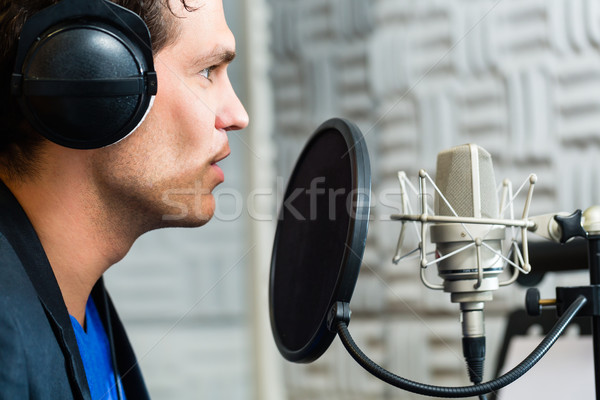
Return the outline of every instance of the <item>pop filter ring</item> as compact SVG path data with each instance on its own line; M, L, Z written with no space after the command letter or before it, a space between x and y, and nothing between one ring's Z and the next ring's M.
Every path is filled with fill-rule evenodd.
M371 175L368 151L362 134L355 124L347 120L339 118L334 118L325 122L317 129L304 148L291 175L284 197L284 204L293 189L303 162L321 136L333 132L342 136L347 148L343 157L349 157L350 164L352 203L354 207L354 213L350 217L343 252L343 257L338 266L339 270L334 290L331 294L329 304L321 309L322 316L319 326L306 343L298 348L291 348L284 342L276 315L274 289L278 269L276 256L282 233L284 206L280 211L280 216L275 236L271 265L269 292L269 305L272 331L277 346L281 354L289 361L304 363L312 362L321 356L327 349L337 334L329 330L327 326L327 319L330 308L337 302L349 303L357 280L366 243L370 206Z

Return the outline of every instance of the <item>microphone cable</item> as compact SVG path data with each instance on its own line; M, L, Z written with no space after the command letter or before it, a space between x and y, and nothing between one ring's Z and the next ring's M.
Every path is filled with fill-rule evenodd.
M481 400L485 399L485 394L494 392L504 387L518 379L528 371L546 354L581 308L586 304L587 299L581 294L567 309L540 343L520 364L505 374L491 381L470 386L456 387L447 387L424 384L403 378L388 371L371 360L360 350L349 333L346 321L337 319L335 326L344 346L357 363L374 376L393 386L418 394L435 397L456 398L475 396L479 396Z

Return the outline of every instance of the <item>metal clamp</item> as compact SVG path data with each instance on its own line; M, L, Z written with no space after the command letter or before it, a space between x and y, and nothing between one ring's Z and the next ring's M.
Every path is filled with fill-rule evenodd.
M557 303L557 313L559 316L563 314L568 307L581 295L585 296L587 302L578 313L577 316L600 316L600 285L588 285L590 286L570 287L556 287Z
M327 327L329 331L333 332L337 332L337 322L342 321L347 325L349 324L352 312L348 303L338 301L332 306L327 317Z

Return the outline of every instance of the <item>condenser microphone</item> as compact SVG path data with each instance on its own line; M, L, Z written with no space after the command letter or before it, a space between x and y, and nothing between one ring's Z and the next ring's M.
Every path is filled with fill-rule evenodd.
M429 225L431 242L436 244L436 257L441 260L437 263L439 276L443 279L443 291L451 293L451 301L460 304L463 339L463 350L469 369L471 380L475 383L481 383L485 356L484 302L492 300L492 291L499 288L499 277L504 267L504 261L501 256L502 246L506 228L502 225L458 223L437 223ZM474 144L465 144L438 153L435 182L438 188L434 200L435 214L439 216L464 217L478 219L498 219L500 214L491 155L482 148Z
M459 304L463 336L463 352L466 359L471 381L476 384L482 381L485 355L484 303L493 299L493 291L516 281L520 273L529 274L531 268L527 235L529 231L553 241L564 243L575 236L585 236L581 223L581 210L569 215L557 213L528 217L537 177L532 173L514 194L512 184L508 179L503 179L501 201L498 201L496 182L491 155L479 146L467 143L438 153L435 182L424 169L419 171L419 191L412 185L403 171L398 172L403 213L391 215L392 220L402 221L402 225L393 262L397 263L419 250L420 255L421 279L427 288L449 292L451 301ZM420 223L418 247L404 254L404 241L407 222ZM514 201L528 181L529 187L520 217L515 217ZM443 283L436 284L429 281L425 272L430 265L436 265ZM420 214L413 213L408 197L408 189L418 196L420 203ZM500 283L499 278L507 264L513 266L512 277ZM433 209L428 203L427 185L432 185L435 190ZM428 259L427 245L430 241L435 247L436 259Z

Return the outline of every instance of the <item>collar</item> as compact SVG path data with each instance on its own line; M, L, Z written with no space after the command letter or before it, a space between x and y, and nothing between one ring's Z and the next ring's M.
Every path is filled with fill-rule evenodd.
M42 245L26 214L16 199L4 183L0 181L0 230L12 246L20 260L36 291L39 299L52 326L58 342L64 354L69 372L69 377L75 398L86 400L91 399L83 365L68 312L59 287Z

